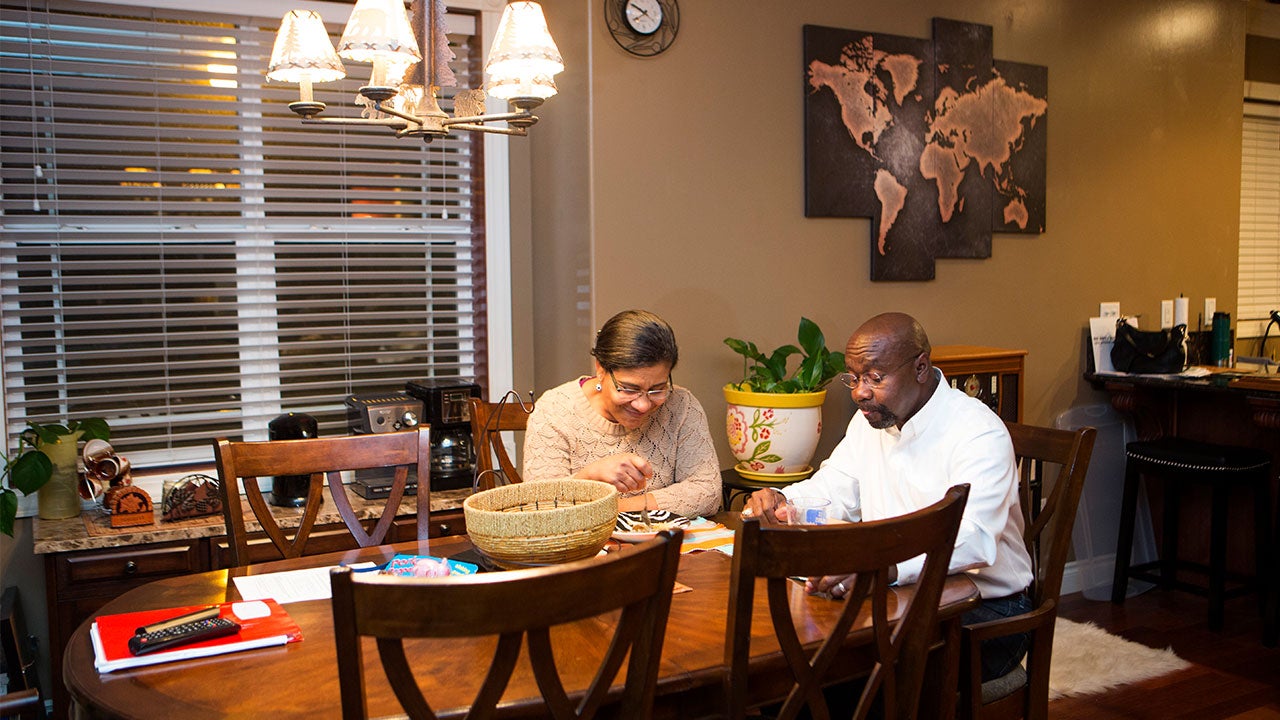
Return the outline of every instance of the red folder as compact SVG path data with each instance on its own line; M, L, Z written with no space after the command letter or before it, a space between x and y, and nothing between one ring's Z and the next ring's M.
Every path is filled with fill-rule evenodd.
M140 656L133 655L128 648L128 641L140 627L155 623L209 607L208 605L173 608L101 616L94 621L90 632L95 654L95 667L101 674L124 669L280 645L302 640L301 630L279 603L267 598L259 601L220 603L220 616L239 623L241 627L238 633L193 643Z

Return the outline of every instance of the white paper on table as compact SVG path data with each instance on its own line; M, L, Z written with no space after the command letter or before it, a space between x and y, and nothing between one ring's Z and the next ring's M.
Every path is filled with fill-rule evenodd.
M1099 373L1111 373L1115 372L1110 356L1114 340L1115 319L1108 317L1091 317L1090 322L1092 354L1095 371Z
M1095 371L1099 373L1116 373L1111 357L1111 351L1114 344L1115 334L1116 318L1110 317L1092 317L1090 320L1091 340ZM1132 326L1137 327L1137 318L1130 317L1125 320Z
M304 601L327 599L331 598L330 567L319 567L257 575L233 577L235 585L243 600L261 600L271 598L282 604Z

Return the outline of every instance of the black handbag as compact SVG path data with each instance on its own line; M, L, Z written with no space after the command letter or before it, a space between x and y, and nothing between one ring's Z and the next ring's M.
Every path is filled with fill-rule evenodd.
M1121 318L1117 322L1114 342L1111 352L1112 363L1116 371L1131 373L1162 374L1180 373L1185 369L1187 360L1187 325L1180 324L1172 328L1158 331L1142 331L1134 327Z

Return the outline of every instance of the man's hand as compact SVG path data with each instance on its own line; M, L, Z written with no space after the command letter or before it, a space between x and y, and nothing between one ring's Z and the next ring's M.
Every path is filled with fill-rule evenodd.
M838 575L807 578L805 586L807 594L826 594L835 599L843 599L854 588L857 577L857 573L847 575ZM888 582L891 584L897 581L897 568L894 564L888 568Z
M621 493L635 492L645 488L653 473L652 465L646 458L632 453L622 453L598 460L582 468L574 477L582 479L590 479L610 483Z
M749 498L743 511L743 515L758 517L770 522L781 523L787 523L787 511L786 498L780 491L770 488L766 488L754 492ZM777 515L780 509L781 516Z
M825 594L835 599L843 599L852 589L856 580L856 574L830 576L812 577L807 579L805 589L808 594Z

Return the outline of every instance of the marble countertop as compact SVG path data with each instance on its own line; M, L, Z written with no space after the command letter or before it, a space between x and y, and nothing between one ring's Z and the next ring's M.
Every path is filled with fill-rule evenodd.
M79 516L59 520L33 519L34 554L41 554L150 544L226 535L222 514L173 522L161 521L157 502L155 524L112 529L100 509L87 509ZM467 489L432 491L431 496L431 513L460 509L472 490ZM366 500L353 493L349 493L353 508L361 519L371 519L379 516L383 500ZM325 487L324 501L316 521L317 525L343 522ZM282 528L295 526L300 522L301 508L271 507ZM397 516L411 516L416 514L416 496L406 496L401 503ZM245 502L245 515L250 532L260 529L250 508Z

